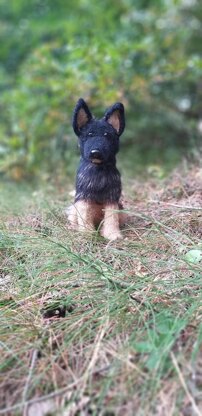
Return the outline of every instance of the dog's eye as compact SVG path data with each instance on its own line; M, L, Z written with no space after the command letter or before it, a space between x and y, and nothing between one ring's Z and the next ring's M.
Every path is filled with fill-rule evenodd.
M89 131L88 136L92 136L93 134L94 133L90 132Z

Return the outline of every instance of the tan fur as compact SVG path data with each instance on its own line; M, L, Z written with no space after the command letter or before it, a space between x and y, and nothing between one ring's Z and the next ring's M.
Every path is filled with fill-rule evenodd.
M77 123L78 121L78 127L79 129L85 125L88 121L88 118L85 111L82 109L80 109L78 114L78 118Z
M119 227L121 223L122 225L125 222L124 213L116 212L120 209L117 203L105 204L98 204L94 202L88 201L78 201L68 209L68 219L72 227L80 231L91 231L95 229L95 227L101 225L101 235L105 238L112 240L123 238L122 237Z
M114 111L112 115L109 117L108 122L108 123L112 125L116 131L119 131L120 127L119 111Z
M104 211L104 219L103 224L101 230L101 235L105 238L109 239L110 240L114 240L122 238L119 227L119 213L114 211L119 209L118 204L114 203L115 204L109 204L105 206Z

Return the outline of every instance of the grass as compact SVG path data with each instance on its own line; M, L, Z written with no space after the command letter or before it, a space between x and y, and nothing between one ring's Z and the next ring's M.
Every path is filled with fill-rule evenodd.
M108 243L98 235L80 234L69 230L63 212L70 197L66 186L51 184L34 191L28 186L7 184L1 185L0 272L1 296L1 316L0 325L1 337L0 414L12 415L101 415L105 416L126 415L189 416L202 414L201 392L202 378L201 368L202 360L201 351L202 339L201 316L201 262L202 246L201 169L194 168L186 175L177 171L168 179L163 182L151 178L142 184L140 180L128 185L126 207L130 215L130 224L123 230L124 240L114 243Z

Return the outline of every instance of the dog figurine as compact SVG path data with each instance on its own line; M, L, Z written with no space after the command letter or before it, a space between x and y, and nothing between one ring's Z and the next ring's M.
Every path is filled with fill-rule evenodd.
M74 204L70 208L68 214L68 218L73 228L80 231L85 230L94 230L96 226L100 226L100 232L103 237L110 240L115 240L121 238L120 225L124 222L123 218L124 216L120 211L123 207L121 201L121 181L120 174L116 166L116 155L119 150L119 138L124 131L125 125L124 106L120 103L116 103L107 110L102 119L97 119L93 117L85 101L81 97L76 105L73 116L73 129L78 138L81 156L76 178L76 191Z

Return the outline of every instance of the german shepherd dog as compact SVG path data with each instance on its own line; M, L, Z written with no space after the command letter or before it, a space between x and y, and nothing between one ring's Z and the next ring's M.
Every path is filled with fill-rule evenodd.
M123 208L120 200L121 196L121 179L120 174L116 166L116 155L119 150L119 138L124 131L125 125L124 106L120 103L115 103L105 112L104 117L99 120L93 117L85 101L81 97L76 105L73 116L73 128L75 133L78 137L78 141L81 155L80 163L77 171L76 182L76 192L74 204L69 208L68 218L72 226L78 230L94 230L96 226L100 226L100 232L103 237L110 240L115 240L122 237L120 230L120 225L124 220L120 210Z

